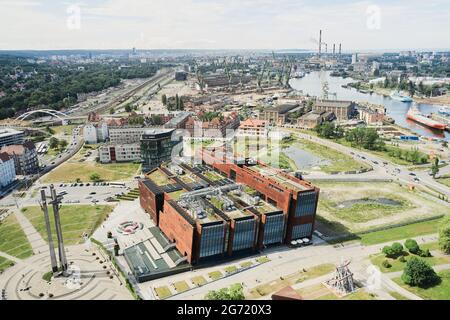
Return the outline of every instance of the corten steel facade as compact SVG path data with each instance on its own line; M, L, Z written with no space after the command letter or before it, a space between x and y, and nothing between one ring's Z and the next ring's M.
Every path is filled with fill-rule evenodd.
M311 237L314 229L315 218L319 195L320 190L305 180L301 180L285 173L281 170L276 173L284 179L293 183L303 186L303 190L297 190L286 185L281 184L272 178L251 170L251 167L246 165L237 165L231 160L221 156L217 156L213 153L206 151L202 151L202 161L227 175L231 179L237 182L250 186L264 195L266 200L281 209L286 216L287 222L285 241L286 243L304 236ZM266 167L264 164L259 163L259 166Z
M179 252L184 255L189 263L196 263L219 257L226 257L261 250L268 246L277 244L288 243L293 239L312 237L319 190L308 183L290 176L285 175L305 185L303 192L294 192L284 187L280 187L273 181L261 175L256 174L246 167L228 163L220 164L212 156L204 155L205 164L212 164L203 167L216 173L219 171L229 177L220 176L232 186L243 186L250 187L258 192L266 206L263 210L229 194L228 195L241 214L237 216L232 215L226 209L222 210L212 205L212 201L203 199L205 208L214 219L203 220L197 218L181 205L174 195L173 190L183 191L188 194L197 192L191 188L192 184L183 183L183 188L179 186L180 179L165 167L155 169L146 176L150 178L139 181L141 207L147 212L162 231L176 246ZM183 164L183 169L207 183L208 187L199 191L213 189L225 185L211 180L195 169ZM159 178L155 179L156 174Z

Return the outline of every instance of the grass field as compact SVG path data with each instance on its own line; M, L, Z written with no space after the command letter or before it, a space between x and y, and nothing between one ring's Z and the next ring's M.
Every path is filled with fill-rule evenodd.
M61 223L62 227L64 242L66 245L70 245L82 243L82 235L85 233L91 235L95 229L99 226L107 215L112 212L113 207L108 205L63 205L60 210ZM45 240L47 240L47 235L44 218L40 207L34 206L21 209L25 215ZM54 220L53 211L51 207L49 210L49 214L52 226L52 233L53 239L56 239L56 233L54 229Z
M207 283L207 280L202 276L198 276L191 278L191 281L195 284L193 285L200 286L201 286Z
M246 298L249 299L257 299L266 296L275 292L287 286L302 282L311 279L330 273L335 270L335 266L332 264L324 264L316 266L310 268L305 271L301 270L295 273L277 279L271 282L262 284L250 290Z
M329 164L321 166L321 171L328 173L335 172L342 172L360 170L365 169L369 169L370 166L358 161L354 160L353 158L333 149L324 146L304 139L297 139L293 146L302 149L311 153L325 160L329 161Z
M412 287L405 284L403 282L400 278L392 279L399 285L424 299L429 300L450 300L450 270L446 270L438 273L438 275L441 279L441 283L435 286L430 288L426 288Z
M189 288L188 284L184 281L178 281L180 282L176 282L173 284L176 291L179 293L189 290Z
M63 134L64 135L72 135L72 132L76 125L66 125L62 126L55 126L50 128L55 132L55 135Z
M450 176L446 175L448 176L444 176L436 180L438 182L448 187L450 187Z
M405 224L440 216L450 213L448 208L425 197L418 191L412 191L395 183L381 182L336 182L314 181L317 186L321 188L321 193L319 199L318 214L319 228L323 227L325 235L337 236L366 233L372 230L400 224ZM423 234L418 228L418 235Z
M128 180L134 177L140 168L140 164L130 163L120 163L102 164L90 161L79 162L72 159L53 170L43 178L43 183L66 182L75 182L78 178L83 182L91 182L90 176L94 173L97 173L102 181L123 181Z
M219 271L212 271L214 272L210 272L208 275L211 279L212 281L217 280L223 277L222 273Z
M155 291L159 299L164 299L170 297L172 294L169 288L165 286L161 286L163 287L159 287L155 288Z
M436 233L438 231L441 219L435 219L433 220L415 223L403 226L370 233L360 235L361 243L365 245L370 245L403 239L405 239L419 236L424 235Z
M13 264L13 262L5 258L0 256L0 272L2 272Z
M239 269L235 266L228 266L230 267L226 267L224 270L227 274L236 272Z
M380 253L371 257L371 261L375 266L379 267L380 271L386 273L400 271L402 271L406 265L406 262L412 257L416 255L405 253L405 262L398 261L400 259L395 259L387 258L384 254ZM441 264L445 264L450 263L450 257L444 256L446 257L437 257L434 256L430 257L423 257L419 258L422 259L432 266ZM391 268L385 268L382 264L385 259L391 264ZM425 249L425 246L421 246L422 249Z
M390 293L389 291L389 295L390 295L397 300L410 300L397 292L393 291L391 291Z
M376 300L375 296L372 295L363 289L360 289L355 292L344 297L339 297L322 284L316 284L296 290L301 297L306 300Z
M15 216L11 213L0 225L0 251L16 257L22 259L29 257L33 254L32 248L25 234L17 220Z

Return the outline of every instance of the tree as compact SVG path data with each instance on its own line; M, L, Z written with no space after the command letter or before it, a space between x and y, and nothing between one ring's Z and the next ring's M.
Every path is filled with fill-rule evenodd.
M439 159L437 158L435 158L433 164L432 163L431 173L434 179L436 176L439 172Z
M101 178L99 174L97 173L92 173L90 176L90 180L93 182L100 182L101 180Z
M167 103L167 98L166 94L163 94L162 97L162 103L165 107Z
M49 141L49 148L51 149L55 149L57 148L59 144L59 140L57 138L53 137L51 137Z
M132 110L131 106L132 105L129 104L125 105L125 111L127 112L131 112Z
M412 257L407 263L401 278L404 283L412 286L416 286L424 288L432 286L437 284L440 280L440 278L429 264L423 260L416 257Z
M439 230L439 247L442 252L446 254L450 254L450 215L447 215L443 220Z
M403 255L403 247L400 243L396 242L397 243L393 243L392 246L387 246L383 247L382 251L386 256L394 259L402 255Z
M223 288L219 290L215 291L210 291L205 297L206 300L244 300L245 296L243 292L243 286L240 284L235 284L227 288Z
M109 112L110 114L114 114L115 110L114 112L114 108L110 108Z
M408 249L409 252L415 254L419 254L421 250L417 242L413 239L407 239L405 242L405 248Z
M65 140L60 140L59 143L58 142L60 152L63 152L67 146L68 144L69 143Z

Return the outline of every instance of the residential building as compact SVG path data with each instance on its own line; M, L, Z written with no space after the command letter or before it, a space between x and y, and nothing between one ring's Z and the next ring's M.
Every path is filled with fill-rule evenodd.
M174 144L171 140L173 129L147 129L142 135L140 139L140 148L142 164L142 171L147 172L157 167L162 163L171 160L172 150Z
M99 152L99 160L101 163L122 162L127 162L140 161L141 157L140 148L140 143L132 143L134 144L115 145L111 144L107 144L100 146L98 150Z
M338 121L343 121L347 120L351 118L355 110L355 103L351 101L331 100L317 100L314 105L312 109L313 111L320 112L324 111L329 112L333 112L335 115Z
M109 135L108 128L107 124L104 122L100 122L98 123L90 123L85 125L83 129L83 134L85 142L89 144L93 144L97 143L104 142L108 139Z
M15 145L5 146L0 149L0 152L8 154L10 158L14 161L15 170L16 174L21 175L25 175L34 174L39 172L39 163L37 151L34 143L30 142L26 142L20 145Z
M22 144L24 141L24 133L23 131L19 131L11 128L0 128L0 147L11 145L15 145Z
M166 163L148 173L145 178L139 181L141 207L147 212L155 223L178 250L192 264L216 260L221 257L228 257L262 250L268 246L289 243L293 240L312 237L319 193L319 189L307 182L257 162L228 160L224 154L202 151L203 165L193 167L185 164Z
M116 126L114 127L109 127L109 137L110 143L115 144L122 144L139 143L142 136L146 130L150 129L145 127L139 126L140 127L130 126Z
M211 138L226 137L228 129L234 132L239 126L240 124L239 116L236 112L232 112L229 116L223 117L222 119L217 117L208 122L209 121L202 121L198 120L194 117L190 117L186 122L185 127L190 133L192 137L209 137Z
M16 178L15 168L14 161L7 153L0 152L0 188L2 189L6 187L12 183Z
M251 137L259 137L266 138L268 135L269 129L268 122L263 120L255 119L250 119L250 118L246 120L242 122L241 122L236 134L236 136Z

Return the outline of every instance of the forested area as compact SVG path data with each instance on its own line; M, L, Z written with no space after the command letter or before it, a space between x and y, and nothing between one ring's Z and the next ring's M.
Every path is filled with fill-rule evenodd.
M18 112L43 106L58 110L64 107L68 107L76 103L78 94L97 92L119 84L122 79L145 78L154 76L159 66L153 63L127 62L125 68L121 67L124 63L119 61L115 62L80 64L57 63L47 62L38 64L30 63L27 59L14 57L0 57L0 119L14 116Z

